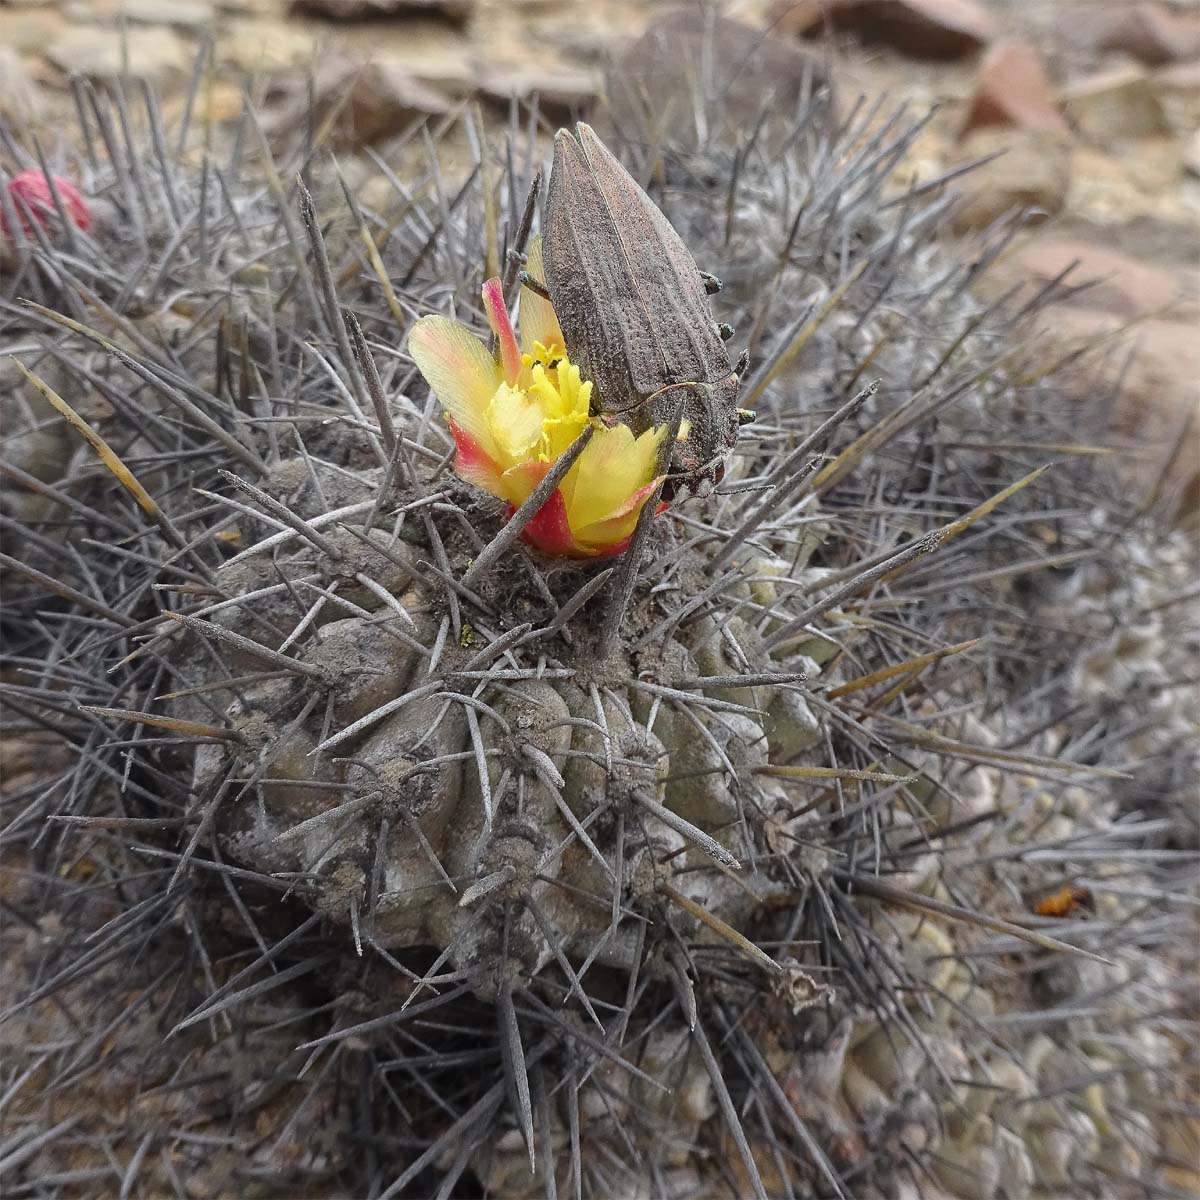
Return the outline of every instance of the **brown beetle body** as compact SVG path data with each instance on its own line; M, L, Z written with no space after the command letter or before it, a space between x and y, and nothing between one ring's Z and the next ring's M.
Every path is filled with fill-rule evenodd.
M587 124L579 123L577 137L567 130L558 131L547 204L544 250L548 289L569 351L585 378L593 380L602 412L627 414L635 431L670 423L681 400L688 436L676 444L671 469L685 488L705 493L720 476L724 461L736 441L740 420L736 401L740 383L709 307L704 277L673 226Z

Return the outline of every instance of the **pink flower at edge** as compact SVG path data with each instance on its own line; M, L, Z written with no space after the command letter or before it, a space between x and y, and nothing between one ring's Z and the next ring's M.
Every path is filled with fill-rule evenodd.
M29 169L18 174L9 181L7 189L14 207L21 218L27 235L31 233L22 203L45 229L58 212L47 176L40 169ZM87 232L92 224L91 212L81 193L69 179L55 175L53 182L68 218L80 231ZM6 237L13 237L7 219L0 209L0 228Z

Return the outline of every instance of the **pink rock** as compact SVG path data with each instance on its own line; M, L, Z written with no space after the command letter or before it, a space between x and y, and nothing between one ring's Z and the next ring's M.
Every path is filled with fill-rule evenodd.
M1093 400L1104 383L1120 387L1112 417L1113 433L1133 442L1139 450L1119 456L1113 465L1125 482L1132 500L1139 503L1153 494L1159 497L1156 508L1171 523L1194 530L1200 520L1200 437L1193 422L1196 408L1195 380L1200 377L1200 340L1196 337L1194 321L1157 319L1141 322L1124 341L1133 355L1110 355L1107 363L1093 354L1083 358L1079 372L1081 402ZM1126 319L1101 310L1070 306L1055 306L1045 314L1058 344L1073 347L1110 345L1128 325Z
M1004 274L1026 279L1034 289L1059 276L1075 263L1065 281L1067 285L1084 287L1070 298L1070 304L1127 318L1139 316L1167 308L1180 297L1178 280L1168 271L1095 242L1076 238L1040 237L1031 240L1006 257L1001 268Z
M1161 4L1144 2L1109 8L1095 14L1095 27L1090 42L1096 49L1123 52L1148 65L1160 65L1187 60L1200 55L1200 17L1191 14L1175 13Z
M25 205L43 228L48 228L49 224L58 215L48 179L40 169L29 169L18 174L9 181L7 190L27 235L32 233L20 202ZM87 231L92 223L91 213L81 194L71 181L61 176L53 176L53 182L68 218L80 231ZM11 230L4 212L0 209L0 228L6 237L12 238Z
M1128 440L1137 448L1114 458L1113 466L1125 481L1131 498L1139 500L1158 490L1168 520L1195 523L1200 510L1200 443L1195 427L1187 433L1188 444L1178 444L1197 405L1196 379L1200 379L1200 339L1196 335L1196 309L1187 298L1187 263L1172 271L1135 255L1144 241L1165 251L1187 239L1182 227L1166 225L1156 229L1142 228L1123 237L1133 252L1124 253L1097 239L1106 236L1102 229L1081 237L1034 236L998 260L983 295L988 299L1019 285L1011 303L1022 304L1074 264L1064 283L1068 287L1089 284L1042 309L1039 320L1058 352L1064 355L1093 343L1096 349L1068 368L1063 382L1074 389L1081 404L1092 404L1109 387L1118 388L1110 426L1117 440Z
M1099 145L1110 145L1121 140L1159 136L1170 133L1171 128L1155 83L1142 68L1131 65L1109 69L1069 83L1060 94L1066 117L1083 136Z
M1046 220L1062 211L1066 203L1072 175L1073 145L1069 136L1054 131L995 127L976 130L964 143L959 151L961 163L993 155L957 180L958 203L951 217L952 228L959 233L985 228L1002 215L1016 209L1025 210L1030 223Z
M865 43L883 43L912 56L926 58L957 58L972 53L991 41L995 33L995 26L986 8L976 0L780 0L773 10L778 30L804 36L819 36L826 28L852 32Z
M476 0L292 0L289 11L298 16L313 16L335 21L365 21L412 16L439 15L455 21L466 21L474 11Z
M960 136L965 136L974 129L987 126L1016 126L1022 128L1066 133L1070 129L1058 107L1053 89L1045 73L1039 56L1031 44L1019 41L1007 41L991 47L981 66L975 89Z
M812 98L815 123L834 120L833 81L829 65L820 51L783 38L764 36L762 31L698 8L679 8L654 21L640 37L612 57L606 100L615 126L626 131L653 125L665 141L682 143L696 149L702 140L725 135L740 139L746 130L754 127L768 103L782 112L795 113ZM722 121L718 129L698 130L690 97L697 86L696 63L721 63L720 89ZM791 121L766 122L760 126L759 145L774 146L794 135Z
M310 92L308 80L300 76L287 77L272 98L273 110L265 125L273 137L304 126L310 116L310 107L319 124L331 119L335 122L331 131L332 146L342 150L369 145L400 133L412 120L447 113L451 105L446 95L416 80L403 65L384 55L364 61L352 53L333 48L319 57Z

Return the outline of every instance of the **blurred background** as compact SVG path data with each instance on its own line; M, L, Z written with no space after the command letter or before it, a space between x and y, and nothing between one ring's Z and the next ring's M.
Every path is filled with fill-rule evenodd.
M897 185L938 176L976 159L994 157L956 182L963 198L950 233L967 236L1017 206L1030 209L1034 225L991 276L990 288L1037 287L1077 261L1075 279L1096 281L1052 310L1064 337L1115 330L1136 319L1138 354L1128 373L1118 430L1168 439L1196 413L1200 396L1200 339L1197 334L1200 252L1200 1L1188 0L741 0L708 4L661 0L0 0L0 114L15 127L39 127L53 146L58 117L73 106L70 78L148 80L158 88L168 125L189 106L217 140L228 136L249 88L272 140L331 125L329 140L353 186L368 189L380 178L375 153L403 176L416 122L431 116L433 135L453 147L469 124L457 120L464 104L478 104L501 122L517 113L549 130L572 117L604 116L606 80L617 118L622 93L665 109L691 70L727 70L746 104L816 82L830 84L841 116L881 99L880 120L899 103L933 114L897 174ZM1189 441L1178 458L1186 510L1195 514L1200 456ZM717 22L715 62L699 63L703 21Z

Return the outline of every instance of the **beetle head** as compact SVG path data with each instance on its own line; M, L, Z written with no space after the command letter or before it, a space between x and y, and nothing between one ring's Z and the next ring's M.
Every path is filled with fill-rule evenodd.
M691 383L670 385L651 396L649 400L655 423L667 423L674 415L676 406L681 405L684 434L675 443L664 488L664 498L679 500L694 496L705 497L722 481L728 458L736 442L740 423L737 405L738 378L735 374L715 384Z

